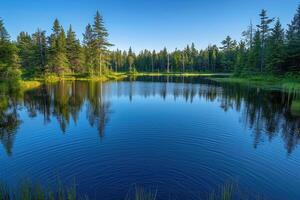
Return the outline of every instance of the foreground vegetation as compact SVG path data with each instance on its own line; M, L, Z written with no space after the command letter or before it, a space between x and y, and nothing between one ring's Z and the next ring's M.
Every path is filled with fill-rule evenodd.
M200 73L233 73L240 78L263 75L274 76L281 76L291 73L297 76L300 71L300 5L295 15L285 31L278 18L269 17L264 9L259 13L260 23L256 26L251 23L247 29L242 33L242 39L237 41L228 36L218 45L210 45L205 49L197 49L194 44L188 45L182 50L176 49L171 51L166 48L160 51L146 50L136 53L130 47L128 51L115 50L111 51L112 44L107 40L109 35L102 16L98 11L94 17L93 23L86 26L83 36L83 41L79 41L70 24L67 32L58 19L54 21L51 34L47 36L45 31L38 29L32 34L21 32L18 36L16 41L11 40L2 20L0 18L0 79L11 80L27 77L52 81L57 80L107 80L121 77L115 77L119 72L131 75L140 75L140 72L149 73L153 75L172 74L190 75Z
M89 196L85 195L80 196L77 191L75 183L68 187L63 186L59 180L56 189L46 188L39 184L34 184L29 181L23 181L15 188L11 188L4 183L0 183L0 199L3 200L79 200L89 200ZM250 195L242 194L239 190L237 185L233 184L225 184L225 185L208 194L205 199L212 200L229 200L246 198L247 199L264 199L258 195L253 195L253 197ZM158 190L152 190L143 188L139 186L135 186L133 192L129 191L126 196L125 194L123 199L130 200L154 200L158 199ZM204 199L199 196L199 200Z

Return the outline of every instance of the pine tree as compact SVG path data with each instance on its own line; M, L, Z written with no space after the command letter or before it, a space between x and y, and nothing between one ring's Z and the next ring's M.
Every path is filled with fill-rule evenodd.
M28 33L24 32L21 32L17 38L17 46L19 50L19 54L21 65L22 68L27 69L33 67L33 61L32 63L33 53L33 45L31 37Z
M131 47L130 47L128 51L127 61L128 63L129 68L129 72L133 72L134 71L133 66L135 59L134 60L135 57Z
M247 74L253 74L259 71L260 71L260 64L261 46L261 35L258 29L255 33L253 40L253 45L248 54L247 64L245 70L244 68L244 73Z
M252 48L253 44L253 38L255 31L255 29L253 27L252 21L250 21L250 25L249 25L247 30L242 33L243 38L244 36L244 41L246 45L248 48Z
M66 54L68 59L69 65L70 63L70 68L73 72L77 72L82 71L82 67L83 57L81 46L79 41L76 37L76 35L74 31L73 32L72 27L71 24L67 32L66 45Z
M35 68L35 72L38 73L45 73L45 71L47 63L47 43L46 32L41 30L42 29L38 29L32 36L33 47L33 51L32 55L33 57L32 59L33 65Z
M84 53L85 61L85 65L87 68L87 72L91 75L93 75L93 72L94 60L96 56L94 53L95 53L94 48L93 31L92 27L89 23L86 27L85 32L83 35Z
M19 69L19 63L18 50L15 44L11 43L9 37L10 39L10 37L6 29L2 20L0 18L0 78L8 79L13 80L17 79L20 77L21 73Z
M262 73L265 68L265 53L266 45L269 35L269 34L272 29L271 30L270 25L274 20L275 19L270 19L267 15L267 11L263 9L259 15L261 20L260 25L257 25L257 26L259 29L261 42L260 61L260 70Z
M288 67L289 70L299 72L300 70L300 4L295 15L292 21L288 26L287 37L287 46L286 50L287 52L286 63L285 63Z
M50 72L54 72L58 74L59 75L63 74L64 72L68 70L68 60L66 54L66 38L64 30L62 26L61 27L57 18L54 22L53 29L52 28L53 33L51 35L49 39L49 68Z
M100 14L98 10L94 18L93 30L92 28L93 33L93 37L95 45L95 49L94 49L96 56L97 54L94 65L96 67L97 65L98 69L98 75L100 75L101 77L103 70L103 66L107 65L106 64L108 48L109 47L113 44L111 44L108 42L108 38L109 34L104 25L103 17Z
M5 27L4 28L4 23L2 19L0 17L0 42L9 42L10 37Z
M284 39L284 31L279 20L280 19L278 19L271 33L268 43L266 58L266 67L268 72L273 73L277 73L281 71L282 71L285 56Z
M228 72L232 71L235 64L234 61L235 61L236 51L236 47L237 43L234 39L233 41L230 36L227 36L226 39L221 42L222 45L224 45L220 48L223 50L224 54L222 61L222 62L224 66L224 70L227 72Z
M247 59L246 44L245 42L241 41L238 46L238 48L236 58L234 73L235 76L241 76L244 70L244 68L246 64Z

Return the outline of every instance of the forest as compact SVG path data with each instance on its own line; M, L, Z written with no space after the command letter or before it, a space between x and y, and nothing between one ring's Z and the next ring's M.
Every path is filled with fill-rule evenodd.
M47 35L45 30L38 29L32 34L25 32L20 32L16 41L12 41L2 19L0 17L0 76L2 80L12 80L31 77L42 77L52 75L62 77L67 74L79 74L86 77L101 76L111 73L119 72L130 73L142 72L149 73L200 73L204 72L217 73L231 73L239 77L264 74L279 76L288 75L297 76L300 69L300 4L286 31L278 18L269 17L266 10L262 9L259 15L260 23L253 26L252 21L243 33L240 42L228 36L219 44L210 45L205 49L198 50L193 43L181 50L177 49L169 51L166 47L159 51L145 49L137 54L130 47L128 51L116 50L111 50L113 45L108 39L109 33L105 26L103 17L98 10L94 17L93 23L86 25L82 41L79 40L71 24L66 31L57 18L54 22L51 35Z

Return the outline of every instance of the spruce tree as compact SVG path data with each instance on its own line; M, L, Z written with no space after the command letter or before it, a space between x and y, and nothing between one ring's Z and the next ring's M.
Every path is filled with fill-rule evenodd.
M278 73L283 70L283 65L285 56L284 35L284 31L279 20L280 19L278 19L271 33L270 37L268 41L268 44L266 56L266 67L268 72L273 73Z
M258 29L259 28L261 43L260 60L260 70L262 73L265 68L265 52L267 40L268 40L269 34L272 29L271 30L270 25L274 20L275 19L270 19L267 15L267 11L263 9L259 15L261 20L260 25L257 25Z
M134 61L134 57L135 57L131 47L130 47L128 51L128 55L127 60L129 68L129 72L133 72L134 71L133 66L135 59Z
M95 49L94 49L96 56L97 54L94 65L96 67L97 65L98 69L98 75L102 76L103 68L106 64L107 57L108 47L112 45L108 41L108 37L109 35L107 30L104 25L104 21L102 16L100 14L98 10L94 18L93 30L92 28L93 34L93 38L95 45Z
M73 32L72 27L71 24L67 32L66 45L66 52L70 68L73 72L78 72L82 70L82 64L83 58L81 46L79 41L76 37L76 35L74 31Z
M32 61L35 68L35 72L38 73L45 73L47 62L47 43L46 32L40 29L38 29L33 35L32 33L33 50L32 57L33 55Z
M235 65L234 74L236 76L241 76L244 71L244 68L246 64L247 58L246 43L242 41L239 44L237 50L238 48L237 52Z
M2 19L0 17L0 42L9 42L10 37L4 25L4 23Z
M10 37L6 29L2 20L0 18L0 78L8 79L13 80L17 79L20 77L21 73L19 69L19 62L18 51L17 47L14 43L10 42Z
M221 42L222 46L221 48L223 51L224 55L222 61L222 62L224 66L224 70L227 72L229 72L233 70L235 63L236 49L237 43L234 39L233 41L230 36L227 36L226 39Z
M49 39L49 68L50 72L54 72L58 74L59 75L63 74L64 72L68 70L68 60L66 54L66 38L64 30L62 26L60 25L58 20L57 19L54 21L53 30L52 28L53 33L51 35Z
M83 35L84 54L84 63L87 69L85 70L90 74L88 75L93 75L94 70L93 68L94 64L94 60L96 56L94 49L94 46L93 31L92 27L89 23L86 27L85 32Z
M292 21L288 26L287 37L287 45L286 52L287 50L286 65L287 65L289 70L294 71L300 71L300 4L295 15Z
M244 70L245 74L253 74L259 71L260 71L260 65L261 45L261 35L259 30L256 30L255 34L254 35L253 41L253 45L251 49L249 50L247 62L246 68Z
M21 65L21 67L28 70L29 68L33 67L34 63L32 62L33 60L33 45L31 36L26 32L22 32L18 35L17 40L17 46L19 50L19 54Z

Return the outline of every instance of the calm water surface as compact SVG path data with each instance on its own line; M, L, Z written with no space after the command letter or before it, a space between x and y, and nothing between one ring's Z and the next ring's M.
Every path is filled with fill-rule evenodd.
M58 176L64 183L70 183L75 179L78 186L78 192L99 199L123 199L135 184L158 190L159 199L198 199L224 183L237 182L242 190L263 194L270 199L300 199L300 98L295 94L217 83L201 78L141 78L140 80L119 82L100 83L90 82L62 82L51 85L46 85L34 90L4 94L0 98L0 178L13 185L22 178L27 178L47 184L55 184Z

